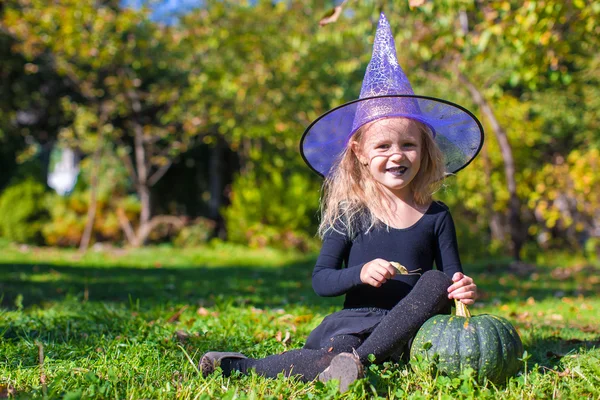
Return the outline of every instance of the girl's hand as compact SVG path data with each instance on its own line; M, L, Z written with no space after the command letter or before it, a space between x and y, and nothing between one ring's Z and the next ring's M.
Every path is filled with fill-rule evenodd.
M472 278L465 275L462 273L458 272L453 275L452 279L454 283L448 288L448 299L456 299L460 300L463 304L468 305L473 305L477 297L477 287Z
M379 287L389 279L396 275L397 271L389 262L383 259L377 258L367 263L363 266L361 270L360 275L361 282L375 287Z

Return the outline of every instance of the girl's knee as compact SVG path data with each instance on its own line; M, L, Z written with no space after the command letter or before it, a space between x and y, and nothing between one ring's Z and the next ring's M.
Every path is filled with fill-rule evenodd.
M431 296L440 299L440 301L447 300L448 291L447 293L447 288L453 284L452 280L444 273L440 271L436 270L431 270L425 272L416 284L420 287L416 290L427 292L426 293Z
M429 270L424 273L419 280L419 281L423 280L431 284L435 284L441 286L445 286L446 290L453 283L450 277L447 276L444 272L437 270Z

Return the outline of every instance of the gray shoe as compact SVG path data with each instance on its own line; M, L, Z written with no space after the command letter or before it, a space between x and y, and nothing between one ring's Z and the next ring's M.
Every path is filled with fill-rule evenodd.
M356 380L364 377L364 368L358 357L350 353L340 353L333 358L328 368L319 374L318 379L324 383L332 379L337 379L340 383L340 392L346 392L351 384Z
M206 377L215 371L214 370L220 366L222 360L226 358L241 359L246 359L246 356L240 353L232 352L206 352L202 357L199 364L199 367L203 376Z

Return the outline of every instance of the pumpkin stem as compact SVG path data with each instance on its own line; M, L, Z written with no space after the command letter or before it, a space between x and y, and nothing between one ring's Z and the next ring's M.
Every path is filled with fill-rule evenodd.
M466 305L459 300L458 299L454 299L455 303L456 311L455 315L458 316L469 318L471 317L471 314Z

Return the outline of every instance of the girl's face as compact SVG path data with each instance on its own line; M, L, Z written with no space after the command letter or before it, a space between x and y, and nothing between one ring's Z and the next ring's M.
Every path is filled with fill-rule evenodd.
M410 184L419 171L421 163L422 147L421 131L416 122L405 118L389 118L376 121L367 127L360 142L353 141L351 147L361 163L367 166L370 173L374 179L397 196L403 197L412 194Z

